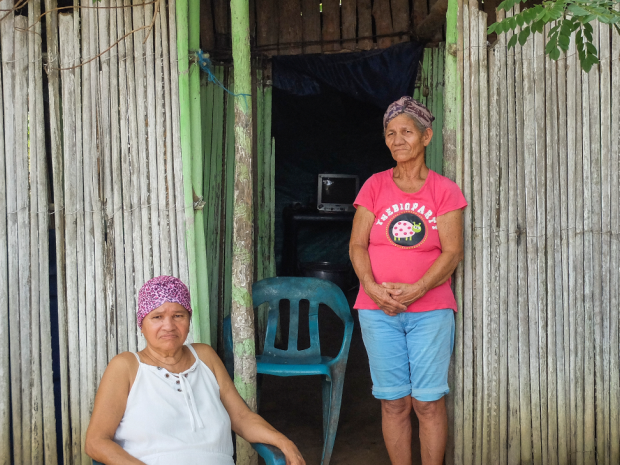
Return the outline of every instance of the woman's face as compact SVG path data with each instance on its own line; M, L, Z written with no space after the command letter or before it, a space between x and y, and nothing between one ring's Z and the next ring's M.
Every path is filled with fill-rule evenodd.
M385 132L385 141L388 148L390 149L392 156L397 163L411 161L424 156L424 149L430 143L433 133L431 128L427 129L421 133L411 118L406 115L402 114L394 118L389 122Z
M190 316L188 311L181 305L177 303L167 302L152 311L143 319L142 326L142 332L146 340L148 345L154 348L166 351L174 350L180 348L183 344L188 336L190 325Z

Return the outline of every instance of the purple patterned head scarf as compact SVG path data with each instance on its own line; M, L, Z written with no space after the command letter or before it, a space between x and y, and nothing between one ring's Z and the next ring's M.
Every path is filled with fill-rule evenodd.
M178 303L188 311L191 317L192 311L189 291L186 285L179 279L171 276L158 276L147 281L142 287L139 292L138 297L137 322L141 329L143 319L151 312L166 302Z
M390 121L401 114L406 114L413 117L421 123L426 128L431 128L432 124L435 118L428 109L421 103L409 96L403 96L389 106L384 115L383 122L384 131L385 130Z

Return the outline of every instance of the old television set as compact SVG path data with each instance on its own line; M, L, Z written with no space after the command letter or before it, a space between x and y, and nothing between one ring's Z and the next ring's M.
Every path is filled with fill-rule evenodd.
M359 178L357 175L335 174L318 174L318 184L317 207L319 211L330 212L341 212L354 211L353 203L358 192L359 188Z

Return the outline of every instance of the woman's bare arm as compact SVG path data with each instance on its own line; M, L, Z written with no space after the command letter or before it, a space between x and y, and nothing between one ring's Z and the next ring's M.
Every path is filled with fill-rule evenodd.
M126 352L113 357L106 369L100 383L95 399L94 407L86 435L85 446L85 452L92 458L105 464L142 464L144 463L129 454L113 441L114 434L124 414L131 385L137 371L138 363L133 354Z
M389 294L385 288L376 283L372 270L368 251L368 247L371 229L375 219L375 215L363 206L359 206L354 217L349 249L350 258L356 273L364 290L367 294L377 305L382 310L389 315L394 315L406 310L406 306L395 299Z
M295 444L274 428L259 415L251 411L238 393L223 364L215 352L210 346L203 344L193 344L200 358L212 371L215 375L220 388L220 398L231 419L232 430L250 443L262 443L272 445L278 448L284 453L288 465L305 465L305 462Z
M407 306L419 299L428 291L446 282L450 277L463 257L463 223L462 210L458 209L437 217L437 225L442 252L420 280L413 284L401 283L383 283L383 287L387 289L393 298Z

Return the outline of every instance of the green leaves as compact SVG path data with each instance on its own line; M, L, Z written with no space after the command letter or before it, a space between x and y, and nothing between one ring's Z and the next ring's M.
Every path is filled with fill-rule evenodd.
M547 24L556 22L549 30L545 52L552 60L558 60L562 52L566 53L569 49L572 36L575 35L575 42L582 69L587 72L595 65L599 63L598 52L593 40L593 29L590 22L596 20L603 24L610 24L620 35L620 11L615 8L620 0L543 0L543 2L489 26L488 33L504 34L510 31L514 31L507 44L508 48L514 47L519 43L522 47L532 33L543 33ZM497 9L507 11L526 0L504 0Z

